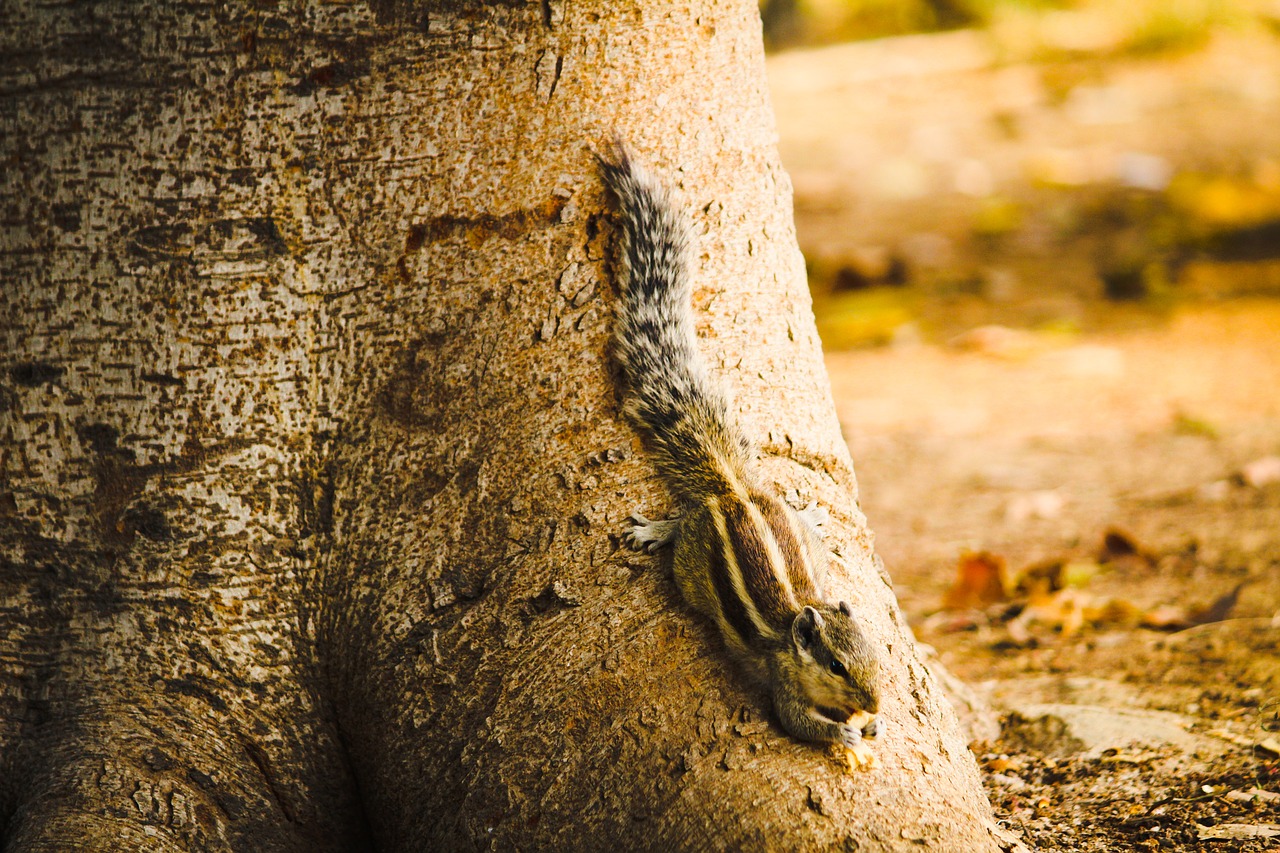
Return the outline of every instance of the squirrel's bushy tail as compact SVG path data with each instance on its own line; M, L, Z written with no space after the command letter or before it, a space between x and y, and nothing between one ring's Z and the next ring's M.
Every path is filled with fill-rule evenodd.
M622 144L616 142L612 158L598 157L603 180L614 196L620 217L621 244L616 254L620 295L615 326L615 351L625 376L625 412L649 441L657 467L670 488L685 500L727 494L746 488L749 445L728 415L728 403L722 390L712 382L697 351L693 327L687 254L689 237L687 220L673 205L668 189L637 163Z

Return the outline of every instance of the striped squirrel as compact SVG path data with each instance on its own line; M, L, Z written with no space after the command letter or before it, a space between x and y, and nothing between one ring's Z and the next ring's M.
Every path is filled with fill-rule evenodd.
M620 216L621 245L617 255L621 291L615 329L615 351L624 375L624 412L647 441L657 470L681 506L680 517L656 522L634 513L624 539L631 548L650 552L674 544L674 575L684 600L715 622L725 642L753 679L769 687L781 725L796 739L841 744L849 751L851 765L868 766L876 761L861 739L877 734L879 659L844 602L828 604L820 589L828 568L827 550L816 529L826 520L826 510L812 504L801 512L763 490L752 473L752 447L730 415L726 393L710 378L696 349L690 295L688 219L675 208L668 188L635 161L625 145L616 141L611 157L596 156Z

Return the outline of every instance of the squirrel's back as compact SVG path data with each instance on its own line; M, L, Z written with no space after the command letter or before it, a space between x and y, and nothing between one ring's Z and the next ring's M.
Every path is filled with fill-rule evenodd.
M677 579L684 588L691 581L700 588L685 591L687 599L716 622L726 641L738 654L752 656L783 644L798 613L806 606L821 606L821 594L811 567L826 562L802 519L779 499L757 491L744 494L733 493L712 499L690 513L685 533L686 547L707 548L706 571L684 578L677 570Z

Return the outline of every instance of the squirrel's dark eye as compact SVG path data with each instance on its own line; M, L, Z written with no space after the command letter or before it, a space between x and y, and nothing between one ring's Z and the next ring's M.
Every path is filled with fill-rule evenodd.
M847 675L847 671L844 665L839 661L834 659L830 662L829 667L830 671L835 675L842 678Z

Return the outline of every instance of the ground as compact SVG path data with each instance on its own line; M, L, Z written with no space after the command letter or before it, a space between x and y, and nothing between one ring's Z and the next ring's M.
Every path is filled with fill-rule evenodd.
M922 641L937 647L941 661L1007 713L1000 737L976 745L999 814L1040 850L1204 850L1197 825L1280 823L1280 797L1257 805L1226 798L1256 787L1280 793L1280 760L1256 746L1274 735L1280 706L1280 480L1250 487L1238 476L1251 463L1280 451L1280 303L1252 303L1190 308L1156 329L1093 335L1016 360L928 345L828 355L833 387L858 472L861 499L904 608ZM1063 559L1085 571L1077 590L1091 599L1129 603L1139 612L1194 611L1246 584L1225 619L1174 632L1122 625L1085 625L1068 637L1053 616L1017 641L1008 628L1016 594L987 608L942 609L963 552L985 550L1006 560L1011 578L1027 566ZM1151 556L1125 561L1098 560L1107 529L1123 530ZM1215 842L1223 850L1274 850L1274 840ZM1189 381L1203 372L1217 381Z
M797 229L807 256L835 399L858 472L860 501L917 637L1000 714L999 728L973 717L974 744L998 817L1036 850L1280 850L1280 299L1280 42L1267 32L1223 33L1173 53L1099 53L1010 58L982 34L963 32L779 55L770 61L783 155L796 187ZM963 555L984 554L968 561L969 586L956 581Z

